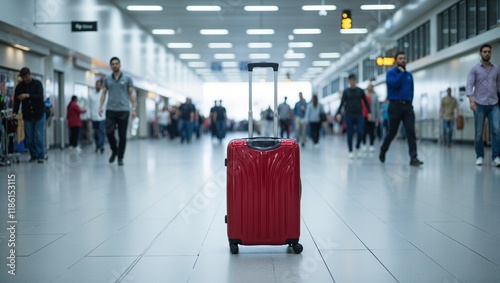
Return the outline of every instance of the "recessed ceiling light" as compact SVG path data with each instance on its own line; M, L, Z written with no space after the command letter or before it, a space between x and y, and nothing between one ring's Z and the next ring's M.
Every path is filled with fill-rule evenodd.
M210 48L231 48L233 47L232 43L209 43L208 46Z
M247 29L246 32L249 35L270 35L274 34L274 30L272 29Z
M158 5L128 5L127 8L127 10L132 11L162 11L163 9L163 7Z
M391 10L395 9L395 5L391 4L382 4L378 5L362 5L360 6L361 10Z
M264 42L250 42L252 43L248 43L248 48L272 48L272 43Z
M334 5L304 5L303 7L302 5L302 10L307 11L327 11L336 10L337 7Z
M171 29L153 29L152 32L153 34L166 35L173 35L175 34L175 30Z
M191 6L186 6L186 10L191 11L221 11L221 7L216 5L207 6L203 6L189 5Z
M179 54L179 58L182 59L189 59L187 60L194 59L199 59L201 58L200 54L192 53L182 53L184 54Z
M167 46L169 48L192 48L192 43L168 43Z
M314 67L325 67L330 66L331 62L329 61L313 61L312 64Z
M234 61L225 61L221 63L222 67L227 68L235 68L239 67L239 63ZM225 69L225 71L229 71L230 72L234 70L239 72L239 69Z
M214 58L217 59L222 60L235 59L235 54L231 53L216 53L215 55L214 53Z
M336 52L332 52L328 53L321 53L320 52L319 57L323 59L340 58L340 53Z
M350 29L340 29L340 33L343 34L364 34L368 33L368 30L365 28L354 28Z
M321 29L313 28L315 29L293 29L293 33L296 34L321 34Z
M269 53L252 53L250 54L249 55L249 59L256 59L254 60L263 59L269 59L271 57Z
M298 67L300 66L300 62L298 61L286 61L282 62L281 66L284 67Z
M288 45L289 48L309 48L313 47L313 43L311 42L289 42Z
M226 29L201 29L200 32L200 34L205 35L226 35L228 34L228 30Z
M259 12L266 11L278 11L279 9L279 7L277 6L245 6L244 9L246 11L251 11L249 12L257 11L261 11Z
M284 54L284 58L289 59L302 59L306 57L305 54L306 53L288 53L288 52Z
M188 62L188 66L194 68L202 68L206 67L206 63L204 62Z

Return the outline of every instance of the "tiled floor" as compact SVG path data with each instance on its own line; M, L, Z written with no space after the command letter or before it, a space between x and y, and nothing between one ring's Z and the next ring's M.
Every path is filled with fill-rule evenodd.
M377 153L367 153L362 158L348 160L344 136L326 136L317 150L308 146L300 152L303 184L301 242L304 247L303 254L296 255L284 246L241 246L239 255L230 255L224 221L225 209L225 144L211 143L209 136L188 144L163 140L129 140L123 168L107 162L109 150L104 156L85 150L81 154L52 150L48 162L42 165L23 162L7 167L0 167L2 186L0 201L1 218L7 227L7 175L16 174L16 276L7 274L8 241L11 236L6 229L0 230L1 282L219 282L441 282L500 282L500 168L492 168L489 163L476 168L473 147L469 145L457 145L450 149L427 143L419 143L419 156L425 163L420 169L408 166L407 145L397 140L392 145L385 164L378 162Z

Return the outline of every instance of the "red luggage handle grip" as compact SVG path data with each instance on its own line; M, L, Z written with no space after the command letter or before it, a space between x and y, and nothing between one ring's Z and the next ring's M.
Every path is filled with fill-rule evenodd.
M264 68L269 67L273 68L274 73L275 72L278 71L279 64L278 63L270 62L257 62L253 63L248 63L247 66L249 72L253 72L253 68Z

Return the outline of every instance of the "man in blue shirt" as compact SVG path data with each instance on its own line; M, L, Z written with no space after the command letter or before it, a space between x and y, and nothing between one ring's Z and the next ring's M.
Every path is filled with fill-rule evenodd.
M492 137L492 166L500 167L500 113L498 93L500 89L500 68L490 62L492 47L488 44L483 44L480 49L481 61L470 70L468 75L466 89L470 104L470 109L474 112L475 128L475 137L476 165L482 166L484 157L484 145L482 139L484 123L486 116L489 120Z
M406 130L411 166L418 166L424 163L417 158L417 151L415 129L415 115L413 109L412 103L414 92L414 84L412 74L406 71L406 56L404 52L398 52L395 57L396 67L388 71L386 75L386 81L388 93L387 97L389 101L388 113L389 117L389 132L385 137L382 145L380 149L379 159L382 163L385 162L385 155L391 143L398 131L400 123L402 121Z
M295 124L295 137L298 143L300 141L303 148L305 146L306 138L306 123L304 123L303 119L305 116L306 109L307 107L307 103L303 97L303 96L302 92L299 92L299 100L295 105L293 112L294 112Z

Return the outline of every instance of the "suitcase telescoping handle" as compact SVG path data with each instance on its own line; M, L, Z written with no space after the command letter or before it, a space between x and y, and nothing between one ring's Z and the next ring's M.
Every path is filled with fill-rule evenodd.
M278 124L277 101L277 86L278 70L279 64L272 62L255 62L253 63L248 63L247 67L249 72L249 104L248 123L249 138L253 138L253 123L252 100L252 73L254 68L272 68L274 73L274 116L273 121L274 127L274 137L278 137Z

